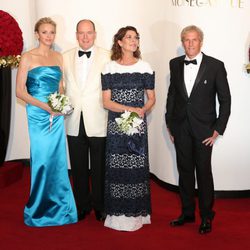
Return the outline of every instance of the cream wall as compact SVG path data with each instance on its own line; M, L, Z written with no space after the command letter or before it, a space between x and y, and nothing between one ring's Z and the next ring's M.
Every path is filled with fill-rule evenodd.
M176 185L178 181L175 160L175 152L166 132L164 120L165 107L169 78L169 72L168 63L170 59L183 53L180 42L179 35L183 27L190 24L195 24L201 27L205 34L203 52L224 61L227 70L232 96L232 112L225 135L217 141L213 153L213 168L216 190L250 190L249 178L250 174L250 158L248 153L250 137L248 126L250 122L250 113L248 109L250 102L247 95L250 91L250 76L246 74L243 68L247 60L247 52L250 42L250 38L248 26L250 19L249 15L250 5L249 1L231 0L209 0L191 0L187 1L177 0L157 0L153 1L147 0L134 0L118 1L114 0L98 1L73 0L62 2L58 0L49 1L45 0L28 1L6 1L0 0L1 8L13 15L17 19L24 34L24 40L28 47L32 44L34 20L44 16L51 16L58 24L56 45L59 50L64 51L75 45L75 25L81 18L90 18L95 22L98 34L97 44L106 48L111 48L113 34L122 26L131 25L138 27L141 37L141 47L143 58L148 61L156 72L156 90L157 102L155 108L148 118L149 124L149 143L151 172L167 183ZM29 147L27 132L26 116L23 105L15 102L11 139L6 159L29 158Z

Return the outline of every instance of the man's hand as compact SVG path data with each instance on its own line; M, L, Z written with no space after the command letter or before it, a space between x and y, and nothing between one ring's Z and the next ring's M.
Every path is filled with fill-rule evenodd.
M215 130L214 129L213 136L206 139L201 142L207 146L213 146L217 137L218 137L219 133Z
M168 127L167 130L169 134L171 142L174 143L174 138L171 133Z

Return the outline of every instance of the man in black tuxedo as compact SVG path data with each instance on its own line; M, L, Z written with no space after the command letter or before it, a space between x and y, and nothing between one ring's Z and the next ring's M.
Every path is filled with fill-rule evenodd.
M195 170L197 179L198 189L199 207L201 219L201 223L199 229L199 233L204 234L212 231L212 223L215 213L212 209L214 201L214 189L211 162L212 147L217 137L224 133L230 113L231 97L227 78L227 74L223 62L208 56L201 52L203 40L203 32L197 27L193 25L187 27L182 30L181 35L182 44L186 55L175 58L170 61L170 84L168 93L165 118L170 137L175 146L176 152L177 164L179 175L179 188L182 206L182 213L178 218L170 222L170 226L180 226L195 221ZM219 111L217 116L216 109L216 96L218 97L219 107Z

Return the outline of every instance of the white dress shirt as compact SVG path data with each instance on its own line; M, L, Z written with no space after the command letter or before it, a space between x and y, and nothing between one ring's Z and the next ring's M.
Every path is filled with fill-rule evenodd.
M196 56L197 57L191 59L186 56L185 59L186 60L192 60L196 59L197 60L197 64L196 65L191 63L187 65L185 63L184 66L184 80L186 87L186 91L187 89L188 96L190 96L196 78L199 70L203 55L201 52Z
M91 63L92 63L92 61L94 51L92 46L90 49L85 52L90 51L91 51L91 55L88 59L86 55L82 55L80 58L78 55L78 53L76 53L75 58L76 65L75 70L76 71L75 73L77 81L81 89L82 90L83 90L86 84L86 82L88 75ZM79 50L81 50L83 51L80 47Z

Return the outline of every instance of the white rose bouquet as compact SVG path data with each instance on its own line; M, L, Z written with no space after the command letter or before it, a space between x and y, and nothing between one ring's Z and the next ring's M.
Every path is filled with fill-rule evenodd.
M73 111L73 107L71 103L70 102L69 97L63 94L61 94L57 92L53 93L48 96L48 104L52 111L56 112L61 113L64 115L68 115L72 113ZM52 126L54 116L52 115L50 115L50 131Z
M62 113L63 115L67 115L73 112L73 108L71 103L70 102L69 97L66 96L66 95L56 92L51 94L48 97L48 104L52 110L52 111Z
M142 122L143 124L143 119L139 117L139 115L135 112L124 111L126 112L122 113L120 117L119 118L115 118L115 120L121 132L122 132L130 136L131 135L135 134L140 133Z

